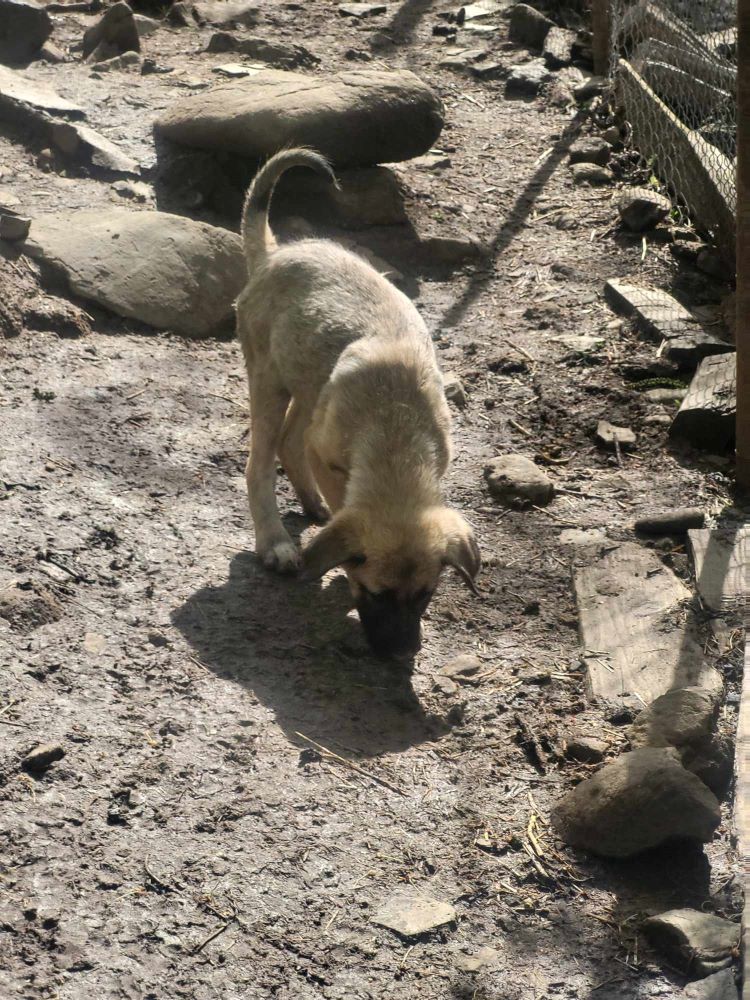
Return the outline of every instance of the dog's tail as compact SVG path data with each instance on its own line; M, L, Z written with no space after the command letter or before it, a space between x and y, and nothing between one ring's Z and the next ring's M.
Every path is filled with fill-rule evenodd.
M278 152L269 159L256 175L247 193L244 204L241 231L245 253L250 273L276 245L268 221L270 203L275 185L282 174L293 167L306 166L325 176L337 187L337 181L329 162L320 154L310 149L298 147Z

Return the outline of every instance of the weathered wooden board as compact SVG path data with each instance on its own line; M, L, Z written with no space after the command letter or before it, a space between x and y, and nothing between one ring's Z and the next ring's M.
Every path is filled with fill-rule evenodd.
M691 594L687 587L663 564L652 550L630 543L624 543L615 547L601 550L574 570L574 585L577 602L588 692L593 698L622 706L639 708L672 689L687 686L700 686L718 691L721 683L718 673L706 663L701 647L693 634L688 606Z
M750 527L741 527L734 529L694 529L689 531L688 535L694 561L697 589L704 604L712 611L743 610L750 599Z
M661 173L678 187L692 215L702 228L711 233L719 250L733 268L735 260L735 167L731 160L696 132L687 127L668 107L627 60L620 59L618 63L617 84L618 95L632 128L634 145L645 159L653 158L656 173ZM671 177L676 168L679 177Z
M684 71L696 79L733 94L736 88L736 68L714 56L656 39L650 38L638 45L630 61L638 73L648 61L665 63Z
M642 76L655 92L679 114L682 121L691 126L698 126L710 115L718 115L731 104L732 96L728 91L717 87L703 79L696 78L691 73L665 62L649 60L644 63L641 70Z
M707 357L701 362L670 428L670 436L685 439L696 447L709 449L715 453L726 449L734 438L736 405L736 355L732 353Z

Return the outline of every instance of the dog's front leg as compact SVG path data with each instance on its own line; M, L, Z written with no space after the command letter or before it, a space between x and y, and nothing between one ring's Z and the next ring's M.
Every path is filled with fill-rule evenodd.
M250 401L252 432L251 450L246 469L246 476L249 504L256 534L256 552L267 567L282 572L293 572L298 568L300 559L297 548L281 522L275 496L276 456L290 395L280 386L272 373L267 370L253 373L250 380Z

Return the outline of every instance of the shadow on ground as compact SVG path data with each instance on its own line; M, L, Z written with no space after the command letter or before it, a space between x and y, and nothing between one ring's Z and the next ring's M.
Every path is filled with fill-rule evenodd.
M271 711L289 739L304 747L300 733L335 750L369 756L398 751L443 736L451 727L445 720L426 714L414 691L411 672L373 657L367 649L359 622L350 611L349 589L343 575L326 584L302 584L293 579L282 579L264 570L252 553L240 553L231 560L227 581L218 586L205 586L193 594L171 617L206 667L251 691Z

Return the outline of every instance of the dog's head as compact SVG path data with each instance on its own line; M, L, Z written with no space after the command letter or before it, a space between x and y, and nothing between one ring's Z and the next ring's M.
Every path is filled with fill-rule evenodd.
M453 567L476 594L475 578L482 563L471 526L456 512L444 506L427 510L412 522L385 526L373 524L363 513L344 508L313 540L303 552L302 579L317 579L334 567L341 566L346 570L356 607L369 643L377 655L403 660L411 659L419 651L421 644L421 619L436 589L442 570L447 566Z

